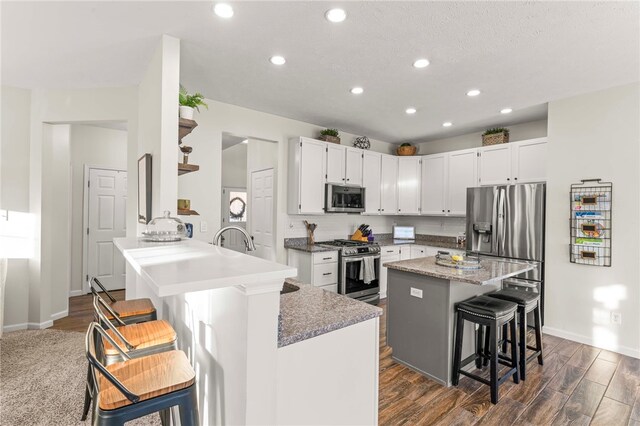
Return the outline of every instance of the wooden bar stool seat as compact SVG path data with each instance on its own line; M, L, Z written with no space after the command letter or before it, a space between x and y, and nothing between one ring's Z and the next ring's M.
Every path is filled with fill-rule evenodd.
M128 389L139 397L139 402L189 387L195 383L195 374L184 352L178 350L168 351L109 365L105 368ZM123 394L104 376L99 376L98 381L100 390L98 395L99 407L103 410L111 410L123 407L133 403Z
M125 324L130 324L154 320L158 319L155 307L150 299L146 298L118 301L109 293L101 282L97 278L93 277L91 281L90 289L94 296L100 297L107 305L107 302L97 293L101 291L109 300L108 304L110 307ZM101 309L105 317L111 321L115 319L113 313L106 309Z
M177 337L176 333L170 323L164 320L157 320L148 322L133 324L117 327L117 330L136 351L167 345L174 348ZM119 356L119 352L110 342L105 339L103 349L104 357ZM105 331L117 342L119 338L111 328Z

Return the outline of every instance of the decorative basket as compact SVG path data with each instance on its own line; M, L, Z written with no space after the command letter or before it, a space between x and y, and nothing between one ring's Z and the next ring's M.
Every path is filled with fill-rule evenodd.
M508 143L509 141L509 132L501 132L503 133L498 133L486 135L482 135L482 142L483 146L493 145L497 144Z
M341 142L340 138L338 137L326 135L319 135L321 136L317 139L324 141L337 144L340 144Z
M361 136L363 137L358 137L354 140L353 145L358 148L365 150L370 149L371 144L369 139L365 136Z
M417 147L413 146L399 146L396 151L398 156L411 156L415 155L417 151Z

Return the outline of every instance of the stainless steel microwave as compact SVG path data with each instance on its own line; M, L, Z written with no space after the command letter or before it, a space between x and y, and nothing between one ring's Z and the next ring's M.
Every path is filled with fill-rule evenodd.
M348 213L359 213L365 211L365 188L361 187L329 184L326 184L325 197L325 212Z

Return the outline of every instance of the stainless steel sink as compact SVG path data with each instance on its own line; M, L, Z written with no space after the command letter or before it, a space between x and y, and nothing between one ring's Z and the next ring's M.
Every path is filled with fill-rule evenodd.
M300 288L301 287L291 284L285 282L283 286L283 288L280 292L281 296L283 294L291 293L299 290Z

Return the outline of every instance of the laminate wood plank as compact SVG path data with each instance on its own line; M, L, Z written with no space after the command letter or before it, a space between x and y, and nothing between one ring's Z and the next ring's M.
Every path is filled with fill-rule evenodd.
M570 417L566 415L563 408L558 414L551 425L556 426L586 426L590 425L592 418L579 414L575 414Z
M640 421L640 399L636 398L636 400L632 408L631 419L635 420Z
M566 364L571 365L581 368L588 369L590 366L598 356L600 352L600 349L590 346L584 345L579 348L569 360Z
M457 407L452 410L445 416L437 421L436 420L435 426L471 426L476 424L479 419L472 414L461 407Z
M584 377L585 379L607 386L614 374L618 363L611 362L597 357L587 371Z
M483 416L477 424L478 426L483 425L488 425L493 426L497 425L508 424L512 422L522 414L526 408L526 405L514 400L507 396L507 397L500 399L498 404L492 407L487 414Z
M566 364L555 376L548 385L549 389L553 389L570 396L586 372L586 369L573 366L573 365Z
M609 385L605 396L609 398L630 406L634 404L636 397L637 388L640 384L640 380L634 376L626 373L620 367L624 361L624 358L615 373Z
M580 417L585 417L589 418L593 417L597 409L606 390L606 386L583 379L569 398L560 412L556 420L561 420L557 424L564 424L581 423L585 420Z
M604 397L597 410L591 424L595 426L623 426L628 424L631 411L631 407L627 405L612 399Z
M516 420L515 424L523 424L546 425L551 423L563 406L569 397L562 393L546 387L525 410L520 417Z
M568 340L564 340L558 344L553 350L553 351L564 357L571 358L574 354L582 345L582 344Z
M423 425L431 425L448 414L452 410L458 406L468 395L462 391L454 388L449 388L437 397L433 399L428 408L426 407L420 412L413 415L410 419L408 424Z
M405 412L411 412L409 417L416 413L421 408L408 398L401 398L393 404L388 405L381 409L380 408L378 421L380 425L397 425L402 423L408 419L404 415Z
M546 353L550 353L554 351L554 350L560 343L564 341L564 339L554 336L546 334L544 335L543 336L543 347Z
M606 350L601 350L600 354L599 354L598 358L611 362L618 363L622 357L620 354Z
M628 423L628 426L640 426L640 420L630 419Z
M640 379L640 359L628 357L629 356L623 356L621 359L618 367L620 371L626 374L631 375L639 379Z
M486 385L482 385L479 389L462 402L461 406L466 410L472 413L477 418L483 417L488 411L492 409L495 405L491 403L490 391L490 387ZM518 386L510 380L506 380L503 384L499 386L498 392L499 398L498 406L504 397L510 393L511 390Z

